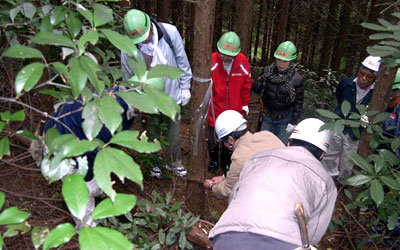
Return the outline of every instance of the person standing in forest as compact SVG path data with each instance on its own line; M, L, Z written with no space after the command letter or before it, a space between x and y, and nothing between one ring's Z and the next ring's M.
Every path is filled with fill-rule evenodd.
M276 60L272 64L265 67L263 73L258 81L253 81L252 90L257 93L261 94L264 110L262 125L260 130L267 130L272 132L286 144L288 140L288 136L293 130L301 116L304 96L304 86L302 76L296 72L293 60L297 57L297 49L293 43L289 41L285 41L279 45L274 54Z
M125 14L124 21L124 28L127 34L136 45L138 49L138 57L144 60L148 69L160 64L178 67L179 69L183 71L183 75L179 79L172 80L168 78L164 78L165 86L164 90L167 95L176 101L176 103L184 106L189 102L191 95L190 91L192 74L181 36L176 27L170 24L157 22L149 17L146 13L136 9L132 9ZM169 170L173 171L175 175L183 177L188 173L182 164L180 137L180 115L178 114L175 122L167 116L161 114L160 116L147 116L147 123L152 125L157 124L156 126L151 126L147 125L147 130L150 136L160 136L160 123L166 123L168 127L167 132L166 163L165 167ZM122 80L128 80L133 76L134 72L128 63L129 55L121 50L121 65L126 74ZM153 166L151 170L151 176L160 178L162 174L160 166Z
M346 118L353 113L358 113L356 106L361 105L367 106L371 99L376 78L379 70L381 57L368 56L362 63L361 67L358 70L358 75L356 76L346 78L341 81L337 87L335 93L338 104L334 112L342 118ZM348 177L352 175L353 163L351 159L351 154L357 150L359 140L354 133L353 128L349 126L345 126L343 131L338 135L331 134L330 148L323 160L322 163L330 174L332 176L338 176L338 181L343 184ZM351 107L347 117L344 117L341 109L342 105L346 101L349 103ZM361 127L357 133L361 134Z
M235 32L228 32L223 34L217 44L218 51L212 54L212 62L211 75L213 83L212 94L212 98L209 109L209 114L207 135L210 160L208 170L213 173L216 173L220 165L225 174L229 169L231 160L231 152L226 148L222 146L221 161L219 165L219 149L220 145L215 135L215 121L222 112L226 110L235 110L245 116L249 113L248 104L250 100L251 80L251 71L250 64L246 56L240 52L240 40Z
M311 244L317 244L325 233L331 220L337 195L337 190L333 180L320 162L328 148L329 131L318 131L324 123L316 118L309 118L300 122L290 136L288 147L262 151L255 154L247 161L241 171L240 176L232 192L227 210L222 215L219 220L209 234L209 239L213 241L213 249L218 250L245 249L269 249L292 250L302 245L298 222L295 215L294 207L296 203L302 202L304 206L304 214L307 222L308 237Z
M248 131L246 119L238 112L233 110L228 110L221 113L216 120L215 124L215 128L218 140L222 142L226 148L232 152L232 161L230 169L225 175L213 177L211 180L208 179L204 181L204 186L212 191L215 196L220 199L227 198L229 197L239 177L241 171L246 161L254 154L260 151L286 147L275 135L268 131L263 131L253 134Z

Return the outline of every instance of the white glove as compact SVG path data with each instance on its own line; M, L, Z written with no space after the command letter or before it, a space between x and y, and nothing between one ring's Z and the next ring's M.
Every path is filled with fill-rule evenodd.
M368 116L364 114L364 115L361 116L361 121L368 124L369 122ZM365 129L366 125L363 124L362 125Z
M185 106L189 101L191 97L191 94L189 89L182 89L182 95L181 93L182 101L182 106Z
M293 125L289 123L286 129L287 134L288 133L292 133L294 130L296 126L297 125Z
M249 107L247 106L242 106L242 110L244 110L246 114L246 117L248 115L249 111Z

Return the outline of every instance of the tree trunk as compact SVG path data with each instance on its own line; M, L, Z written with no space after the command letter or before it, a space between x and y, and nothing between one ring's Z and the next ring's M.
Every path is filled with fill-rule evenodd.
M240 9L239 7L237 33L241 41L241 51L244 55L248 56L249 54L250 42L250 34L252 22L252 11L253 1L251 0L240 0L239 3Z
M189 15L186 15L185 18L185 34L184 32L185 38L185 50L187 54L190 63L192 66L193 58L193 38L194 34L193 34L195 11L195 5L193 4L189 4L188 7L188 11Z
M185 5L183 1L181 0L173 0L172 3L172 22L177 28L180 34L184 33L183 32L183 26L184 14L182 13L185 13L184 10Z
M312 1L309 5L308 14L308 18L307 25L305 31L304 39L302 48L301 61L301 65L303 65L307 67L309 64L310 52L311 34L311 30L315 29L313 28L317 25L313 24L316 18L315 19L314 6L314 2L316 1Z
M157 12L158 18L157 16L157 21L164 22L169 22L169 1L167 0L157 0Z
M146 0L145 2L144 0L144 12L146 13L152 17L153 16L152 13L152 8L153 4L152 2L154 1L150 0Z
M226 4L224 0L218 0L216 4L215 19L214 25L213 42L213 51L217 51L217 43L222 35L223 25L223 21L222 23L224 12L224 4Z
M324 74L324 69L330 68L329 67L329 63L331 54L331 50L333 46L333 37L332 35L336 33L335 27L337 22L337 16L338 0L331 0L330 3L329 11L326 24L325 32L323 38L324 41L320 55L321 55L320 60L318 72L318 75L321 76Z
M316 0L315 4L316 8L314 9L315 13L315 18L314 22L315 26L314 26L311 40L310 47L311 51L309 61L307 67L307 68L311 70L315 70L314 61L316 55L319 47L318 46L318 41L319 41L321 36L323 36L319 33L322 33L321 28L320 21L319 21L322 17L323 14L321 13L323 10L325 1L323 0Z
M235 29L236 25L236 12L237 8L236 5L237 1L229 1L231 4L231 11L228 15L226 18L228 20L229 20L228 30L231 31Z
M275 35L276 33L276 39L274 49L281 43L285 41L286 30L288 15L287 17L288 9L288 0L281 0L279 5L277 6L278 11L278 16L276 30Z
M259 42L260 30L262 17L263 9L263 0L259 0L259 8L257 24L256 31L255 42L254 47L253 60L253 64L255 64L257 59L258 50ZM266 3L267 0L265 0Z
M343 3L341 15L339 21L340 19L340 27L339 34L336 39L335 44L332 55L331 69L337 72L338 72L343 54L343 48L346 40L347 28L349 25L349 20L352 1L350 0L344 0Z
M265 0L264 3L265 16L264 21L264 28L262 44L261 53L262 53L261 58L262 65L266 63L268 58L267 55L267 45L269 36L268 35L269 13L270 12L268 8L269 4L268 5L269 0Z
M205 139L205 129L200 125L198 140L196 145L196 120L201 119L203 114L199 114L198 110L206 93L210 81L204 82L199 82L192 78L192 89L191 87L192 97L190 111L194 117L190 123L190 147L191 151L190 158L190 170L188 174L187 186L186 203L190 211L196 214L204 214L205 210L205 189L202 182L206 179L207 164L206 160L208 157ZM192 67L194 76L205 79L211 79L211 67L212 41L214 21L215 5L215 0L198 0L195 6L194 32L193 47L194 54ZM195 150L197 146L197 153Z
M396 73L397 69L396 67L388 68L386 63L381 63L373 93L371 100L368 106L368 111L375 110L381 112L385 112L391 94L392 88ZM364 158L373 153L375 151L370 147L369 143L374 133L370 134L364 129L362 133L361 138L358 149L357 154ZM373 121L373 118L377 115L371 116L373 117L368 117L369 121ZM381 126L381 124L377 124L375 125Z

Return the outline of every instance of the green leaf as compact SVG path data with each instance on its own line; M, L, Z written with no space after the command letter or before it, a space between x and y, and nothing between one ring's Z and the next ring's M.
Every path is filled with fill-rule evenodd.
M375 124L386 121L388 118L389 120L390 114L386 112L382 112L384 113L379 113L375 118L374 116L373 123L374 124Z
M56 26L63 21L67 12L67 11L63 5L60 5L56 7L51 16L51 17L50 21L53 26Z
M359 155L355 153L352 153L351 158L354 163L361 168L371 174L373 174L373 168L371 164L367 162L364 158Z
M82 27L82 23L75 13L76 12L71 12L68 16L66 20L66 23L69 31L74 39L80 32Z
M2 132L4 128L6 123L4 121L0 121L0 134Z
M16 112L10 115L7 120L10 121L24 121L25 119L25 113L23 109L21 110ZM5 120L7 119L3 119L3 115L2 114L2 119Z
M396 227L398 220L399 215L398 212L395 212L389 216L387 226L388 230L392 230Z
M71 140L76 139L72 134L68 134L60 135L57 129L53 128L51 128L47 130L45 137L45 143L49 150L49 154L51 154L57 151L63 147L65 143L66 143Z
M77 59L73 58L72 57L69 61L70 67L70 73L69 71L70 79L70 84L74 97L78 97L83 89L85 87L88 76L86 72L83 69L80 63Z
M91 83L95 89L98 93L102 93L105 87L103 82L98 79L97 72L101 70L100 69L98 65L93 60L86 56L81 56L80 59L81 64L83 69L88 75L88 77Z
M334 123L334 125L332 131L335 135L338 135L342 133L344 129L344 120L340 119L341 120L336 120Z
M158 237L159 241L162 245L165 245L166 235L163 229L161 228L160 228L158 233Z
M170 229L168 232L166 239L166 245L169 246L173 245L175 242L177 238L176 233L175 233Z
M158 112L157 108L156 108L154 103L148 98L148 94L146 93L140 94L136 92L116 92L115 94L122 98L124 101L143 112L149 114L157 114Z
M146 86L143 87L145 93L149 93L148 97L150 98L160 112L169 117L174 121L176 121L177 115L179 115L180 111L180 106L171 98L167 95L166 96L165 92L155 88L150 88Z
M76 231L74 227L71 223L65 223L57 226L57 227L50 231L45 240L43 246L43 250L47 250L51 248L57 247L67 242L75 235Z
M20 95L22 91L22 90L29 91L37 84L41 77L43 72L44 64L39 62L35 62L26 66L19 71L16 77L15 82L15 88L18 95Z
M16 224L24 222L24 221L30 217L30 214L26 212L18 210L18 208L14 206L4 210L0 215L0 225L12 224Z
M80 4L76 4L77 8L77 10L85 19L89 21L89 22L93 27L93 13L86 9L85 7Z
M31 233L31 239L33 244L35 248L36 249L37 249L43 244L46 237L49 231L49 228L47 227L34 227Z
M359 186L364 184L370 181L372 178L371 176L361 175L363 174L358 174L353 176L352 176L347 179L345 183L347 185L355 186Z
M103 150L100 150L96 157L94 164L94 175L99 186L114 202L116 193L112 188L111 173L115 173L121 181L126 177L131 180L143 187L143 177L140 169L138 165L134 162L132 158L124 152L120 150L108 147Z
M378 31L388 31L388 29L382 26L372 23L361 23L361 27L362 26L365 28Z
M36 8L33 4L29 3L23 3L22 6L22 11L21 11L23 15L31 20L34 16L36 12Z
M161 77L165 77L169 78L173 80L178 78L183 75L183 71L176 67L171 66L167 65L159 64L149 70L149 72L147 76L148 79L152 78Z
M68 75L68 69L63 63L57 62L55 62L50 64L54 69L53 69L55 72L64 76Z
M32 40L35 43L42 45L48 45L63 46L73 48L75 48L75 45L71 39L63 35L51 33L49 32L40 32L34 36Z
M127 240L123 234L115 230L103 227L84 227L80 232L79 236L79 240L80 250L94 250L92 249L101 250L108 250L112 249L125 250L131 250L135 247L131 242Z
M42 53L38 50L37 49L21 45L13 45L5 51L2 55L2 56L14 58L41 58L43 57Z
M400 12L395 12L390 15L392 15L398 18L400 18Z
M381 181L392 189L395 190L400 190L400 185L396 180L389 176L381 176L380 179Z
M21 234L25 234L25 233L29 232L31 227L29 223L25 222L22 223L10 225L7 226L7 230L3 235L3 237L12 237L18 235L19 232L21 232Z
M400 160L394 153L386 149L382 149L378 151L380 156L381 157L387 161L393 166L398 165Z
M336 119L340 119L341 117L334 113L330 111L321 109L317 109L316 111L321 115L328 118Z
M184 232L183 232L180 233L179 242L179 248L181 249L185 249L187 239L186 241L186 237Z
M4 155L10 155L10 151L9 138L7 137L3 137L0 141L0 158L1 160Z
M27 130L20 130L15 133L26 138L32 141L35 141L40 139L34 135L31 131Z
M123 113L123 109L119 104L113 97L106 95L100 99L99 109L98 111L99 117L101 122L105 124L106 127L110 130L111 134L115 134L114 133L120 125L122 123L122 119L121 114Z
M159 141L151 142L148 141L146 136L143 134L139 141L138 137L137 139L139 132L137 131L125 130L127 131L122 131L118 133L113 137L109 143L127 147L136 151L140 153L150 153L159 151L161 148L160 143Z
M85 45L88 41L89 42L93 45L94 45L98 42L99 36L98 32L94 30L90 30L90 31L86 33L82 36L81 37L78 42L78 46L80 54L83 54L85 51Z
M100 145L98 143L94 141L82 140L74 139L76 140L69 140L62 149L61 151L63 155L63 158L78 156L95 149Z
M347 101L343 101L341 105L341 109L342 113L344 116L344 117L348 117L346 116L348 115L351 108L351 106L349 102Z
M371 185L370 190L370 194L373 201L376 203L377 207L383 202L384 196L384 191L382 186L379 180L373 179Z
M97 27L98 27L113 21L113 10L108 7L101 4L95 4L93 5L94 11L94 26Z
M389 33L375 33L377 34L373 34L369 36L369 39L372 40L381 40L391 38L393 37L393 35Z
M102 129L103 125L98 117L99 101L98 99L94 99L94 100L85 105L83 109L82 116L84 120L82 123L82 127L84 132L86 136L90 141L94 139Z
M351 200L353 200L353 197L350 191L346 188L345 190L344 188L344 193L348 199L349 198Z
M0 190L0 211L2 209L5 202L5 196L4 192L1 192Z
M60 180L63 177L70 173L71 167L71 161L73 160L69 159L61 160L62 158L62 154L57 154L54 158L50 160L46 158L43 159L41 165L41 171L42 175L52 183L52 182Z
M132 69L135 74L136 80L140 82L144 82L147 78L147 73L148 73L146 69L146 63L141 58L135 57L131 57L133 58L127 58L127 62Z
M76 173L77 174L83 177L85 177L88 171L88 164L87 157L85 156L83 157L77 157L76 159L78 163L79 168L78 169Z
M114 216L119 216L127 213L132 210L136 203L136 198L134 195L118 193L115 198L114 204L109 197L108 198L100 202L96 207L93 212L92 217L94 219L100 219L109 217Z
M101 31L114 46L120 50L121 50L128 54L128 55L135 56L137 55L137 48L136 46L128 36L124 36L114 31L107 29L101 29Z
M51 24L50 18L49 16L45 16L42 20L41 22L40 29L41 32L45 32L52 33L53 31L53 26Z
M386 163L384 159L380 158L377 158L375 161L374 167L375 169L375 173L379 174L383 169L386 169L388 164Z
M75 174L67 175L64 182L62 186L62 193L65 201L71 213L76 217L82 221L85 214L88 198L88 189L85 182L84 178L82 176Z
M386 57L391 55L394 53L391 51L383 50L379 48L375 47L377 46L370 47L371 46L367 47L367 51L370 55L375 56Z
M9 12L10 18L14 24L14 20L15 18L21 10L21 8L22 7L18 6L17 7L10 10Z

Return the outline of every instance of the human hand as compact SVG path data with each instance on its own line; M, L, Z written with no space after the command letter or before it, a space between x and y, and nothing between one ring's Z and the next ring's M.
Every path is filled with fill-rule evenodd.
M223 181L225 179L223 175L221 176L216 176L211 179L214 185L215 184L216 184Z
M208 179L206 179L203 183L204 187L211 190L213 185L214 185L213 181Z
M287 134L288 133L292 133L294 130L296 126L297 125L293 125L289 123L286 129Z
M366 128L367 126L368 123L369 125L369 119L367 115L365 114L363 115L362 115L360 120L361 120L362 123L361 124L362 127Z
M242 110L246 111L245 112L245 116L247 116L249 112L249 107L247 106L242 106Z
M189 89L182 89L182 95L181 93L182 101L182 106L185 106L189 101L191 97L191 94Z

